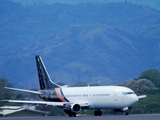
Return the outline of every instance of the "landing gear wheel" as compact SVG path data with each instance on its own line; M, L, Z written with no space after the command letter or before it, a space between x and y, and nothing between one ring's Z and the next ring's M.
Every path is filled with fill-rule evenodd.
M64 110L65 113L70 117L76 117L76 113L75 113L70 110Z
M124 111L124 115L129 115L128 109L127 111Z
M76 117L76 113L73 113L72 117Z
M71 113L68 114L69 117L76 117L76 113L71 112Z
M97 116L98 115L98 111L94 111L94 115Z
M102 111L100 110L95 110L94 113L95 116L101 116L102 115Z
M76 113L69 113L68 116L71 117L76 117Z
M72 113L69 113L68 116L71 117L72 117Z
M98 110L98 115L101 116L102 115L102 111L100 110Z

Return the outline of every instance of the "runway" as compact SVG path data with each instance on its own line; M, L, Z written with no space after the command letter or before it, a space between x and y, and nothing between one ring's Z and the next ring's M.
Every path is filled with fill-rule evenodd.
M59 116L52 116L36 117L0 117L0 120L45 120L43 119L48 120L74 120L72 119L77 120L100 120L98 119L103 120L160 120L160 114L140 114L138 115L127 115L129 116L117 115L101 116L97 117L93 116L79 116L75 117Z

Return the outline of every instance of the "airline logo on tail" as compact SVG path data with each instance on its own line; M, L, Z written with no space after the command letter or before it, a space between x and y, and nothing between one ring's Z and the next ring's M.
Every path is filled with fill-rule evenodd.
M37 68L38 76L40 85L40 89L42 90L47 89L52 89L56 87L62 87L57 84L53 82L52 81L49 75L47 70L46 69L44 64L40 56L38 55L36 56L35 56Z

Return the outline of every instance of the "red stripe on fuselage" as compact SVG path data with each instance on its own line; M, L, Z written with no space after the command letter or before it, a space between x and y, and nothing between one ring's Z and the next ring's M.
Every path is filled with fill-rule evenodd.
M59 89L60 90L59 88L55 88L56 95L57 95L61 102L65 102L65 101L60 93Z

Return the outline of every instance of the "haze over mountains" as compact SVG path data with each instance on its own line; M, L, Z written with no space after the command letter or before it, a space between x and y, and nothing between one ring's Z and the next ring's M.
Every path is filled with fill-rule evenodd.
M158 9L160 10L160 1L158 0L6 0L9 1L20 3L23 5L32 5L36 3L43 3L51 5L52 4L57 2L61 3L74 4L85 3L90 2L94 3L92 2L97 3L105 3L118 2L122 2L126 1L131 2L138 5L142 5L149 6L153 8Z
M19 86L25 88L31 88L38 87L38 80L34 56L38 54L41 55L53 81L57 82L61 82L72 85L78 82L96 83L98 80L104 85L119 83L139 76L141 72L147 69L154 68L160 70L160 11L146 6L132 4L131 2L109 3L85 3L73 5L69 4L55 3L52 5L47 5L42 3L33 5L23 6L20 4L11 2L1 1L0 4L0 46L0 77L8 78L15 86Z

